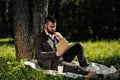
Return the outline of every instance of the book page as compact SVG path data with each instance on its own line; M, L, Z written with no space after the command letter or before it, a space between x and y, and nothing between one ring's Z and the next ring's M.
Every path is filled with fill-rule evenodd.
M56 46L58 51L59 50L60 50L64 51L70 47L68 46L70 46L68 41L64 38L63 37L61 41L60 39L60 41Z

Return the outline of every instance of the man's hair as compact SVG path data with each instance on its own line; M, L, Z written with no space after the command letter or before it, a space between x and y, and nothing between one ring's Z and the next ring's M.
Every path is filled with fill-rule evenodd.
M47 16L45 19L45 23L51 22L54 23L56 22L56 19L55 18L51 16Z

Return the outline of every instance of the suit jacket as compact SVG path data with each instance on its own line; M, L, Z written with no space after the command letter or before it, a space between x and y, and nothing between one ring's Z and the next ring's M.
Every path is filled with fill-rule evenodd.
M44 30L43 32L39 33L37 37L35 39L36 43L35 41L35 45L36 49L35 47L36 54L35 55L38 61L38 63L46 69L56 69L58 64L62 61L62 57L57 57L56 54L56 48L53 48L51 44L50 43L50 38L49 37L45 32ZM55 43L59 42L59 39L58 41L56 37L55 39Z

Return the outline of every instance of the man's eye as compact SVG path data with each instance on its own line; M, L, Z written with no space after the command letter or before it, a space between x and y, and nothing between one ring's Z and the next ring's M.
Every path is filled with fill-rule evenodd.
M51 28L54 28L54 26L51 26Z

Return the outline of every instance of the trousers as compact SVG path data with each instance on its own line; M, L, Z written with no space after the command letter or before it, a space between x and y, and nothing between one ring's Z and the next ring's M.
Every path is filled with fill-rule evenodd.
M64 52L63 57L63 61L61 63L64 67L63 71L66 72L70 72L82 74L87 74L88 72L87 71L83 71L82 68L83 67L87 67L89 63L87 58L86 57L83 45L79 44L81 43L77 43L70 48ZM80 65L76 65L72 63L71 62L75 59L73 58L77 57L79 64Z

